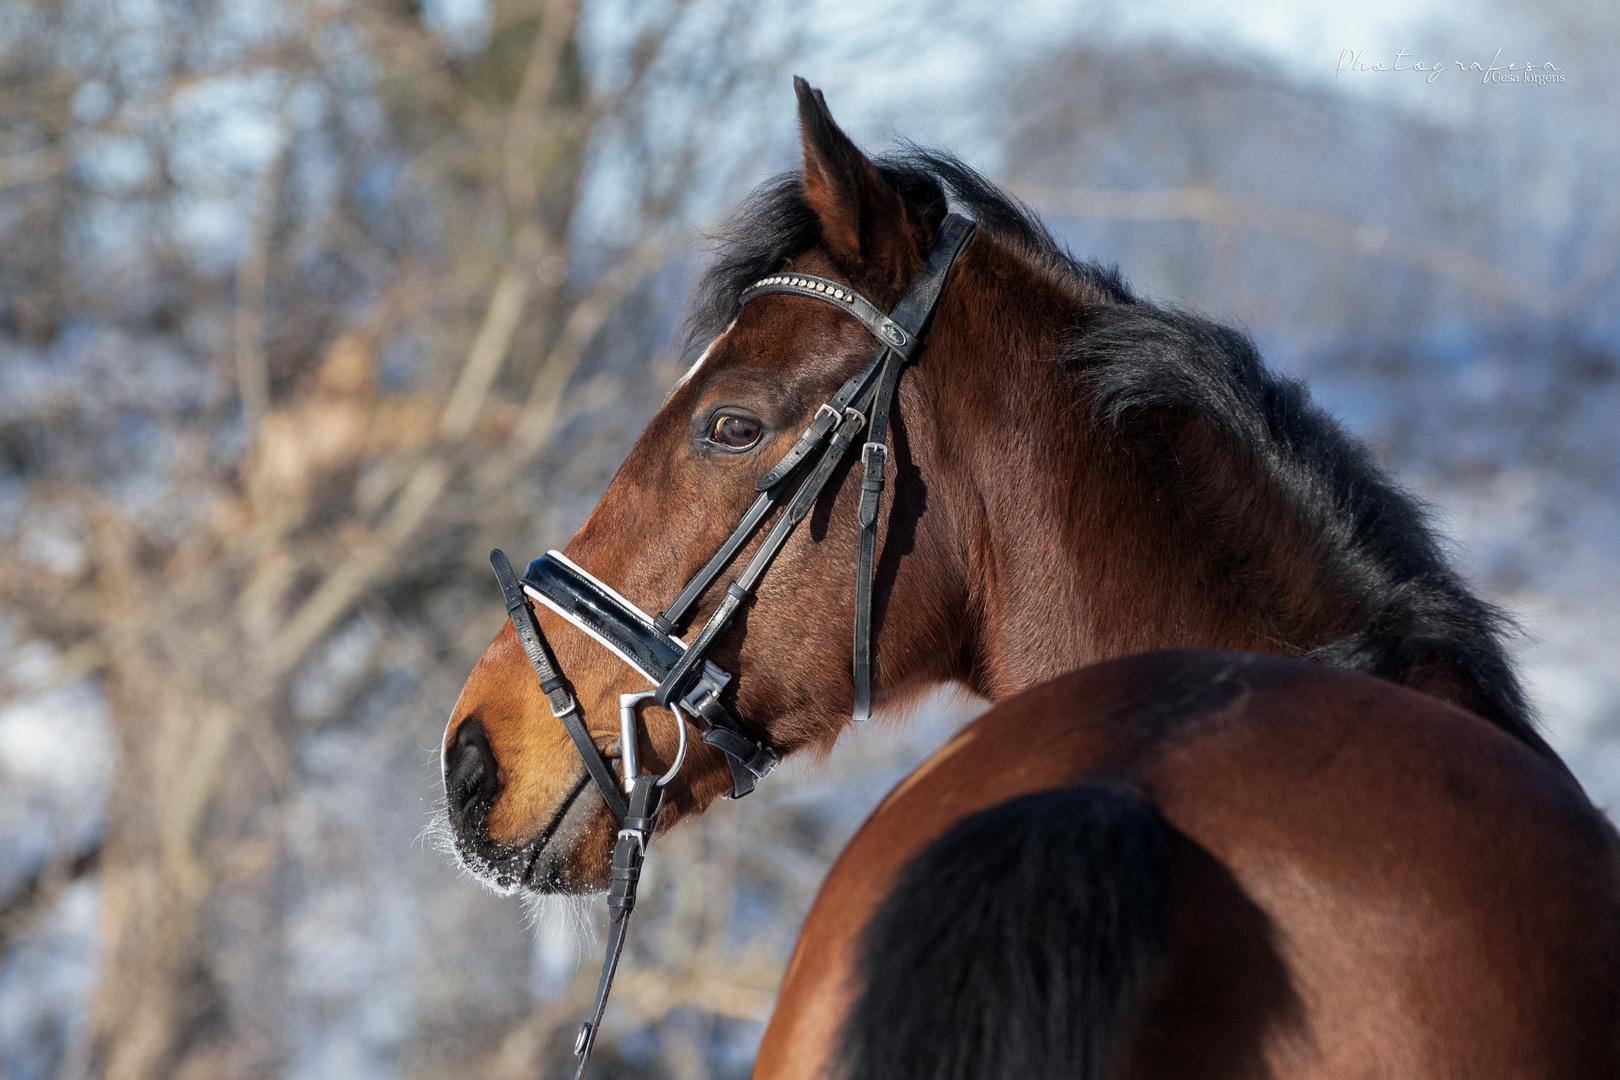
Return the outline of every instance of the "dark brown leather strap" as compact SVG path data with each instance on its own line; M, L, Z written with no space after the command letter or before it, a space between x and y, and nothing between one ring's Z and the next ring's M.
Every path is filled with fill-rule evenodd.
M837 427L845 409L866 391L879 368L884 352L880 349L860 372L850 378L830 400L819 407L816 415L787 453L755 484L759 494L738 525L699 572L690 579L667 608L654 619L654 625L663 633L674 635L681 629L691 608L720 575L764 519L789 492L783 483Z
M650 773L637 776L614 849L611 863L608 902L610 921L609 939L590 1020L582 1025L576 1038L574 1053L579 1059L575 1080L581 1080L588 1064L625 942L630 916L635 908L640 870L654 829L663 790Z
M617 779L591 739L579 714L577 703L558 674L527 597L523 592L507 558L500 549L494 549L489 556L502 590L508 611L520 642L549 700L552 713L561 723L575 746L616 822L622 823L626 815L626 805L620 793Z
M865 422L860 408L850 407L845 409L840 423L816 467L803 482L741 574L727 586L725 596L693 642L657 688L657 701L665 707L683 698L697 678L698 669L743 603L751 597L763 575L797 525L801 522L854 442L856 434Z
M852 653L854 694L853 715L858 723L870 716L872 692L872 596L875 578L876 524L888 456L886 433L894 395L901 371L912 354L889 349L882 366L861 456L862 466L861 493L857 512L859 531ZM951 267L975 229L972 222L954 214L946 217L924 269L890 316L915 342L921 342L933 316Z

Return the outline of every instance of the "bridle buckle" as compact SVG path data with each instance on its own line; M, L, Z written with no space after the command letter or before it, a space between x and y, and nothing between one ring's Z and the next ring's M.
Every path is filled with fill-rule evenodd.
M867 442L862 445L861 458L863 465L869 469L871 465L871 459L875 456L879 458L879 467L886 465L888 452L885 443Z

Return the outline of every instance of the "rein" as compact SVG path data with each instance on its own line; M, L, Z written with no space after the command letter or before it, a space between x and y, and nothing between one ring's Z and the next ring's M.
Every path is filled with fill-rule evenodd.
M555 550L531 562L520 581L499 548L490 556L514 629L552 709L574 744L618 827L607 899L612 927L590 1021L582 1024L573 1050L579 1061L576 1080L583 1077L621 955L643 861L656 821L663 790L684 761L686 720L701 732L701 740L725 754L732 777L731 799L746 796L779 762L775 750L748 735L719 698L731 677L708 660L713 649L799 523L807 515L863 429L859 537L853 641L854 720L866 721L871 705L871 615L878 508L885 482L887 426L900 373L916 354L939 301L947 275L975 228L971 220L949 213L921 272L889 315L844 285L812 274L777 273L760 280L741 293L740 305L773 292L805 296L829 303L859 320L879 342L872 358L825 403L786 454L756 484L757 497L725 541L660 614L653 618ZM594 744L536 620L530 598L540 601L640 672L657 689L621 696L619 753L624 796L606 756ZM636 769L634 708L643 700L652 700L674 715L681 738L677 760L662 777ZM786 499L785 509L689 646L678 636L693 608L763 522ZM822 454L789 498L789 481L819 448Z

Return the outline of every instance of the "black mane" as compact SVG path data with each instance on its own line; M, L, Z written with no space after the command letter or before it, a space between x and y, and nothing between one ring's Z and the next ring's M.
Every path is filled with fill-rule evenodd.
M1116 269L1078 260L1053 236L1034 211L949 154L909 146L877 160L881 172L900 192L945 191L961 213L1047 271L1068 276L1104 301L1089 306L1055 363L1075 371L1092 401L1094 421L1119 425L1156 410L1189 410L1230 435L1268 474L1320 534L1329 563L1366 619L1364 629L1308 653L1309 658L1399 681L1419 667L1449 672L1470 708L1556 761L1539 734L1503 642L1517 630L1506 614L1474 595L1448 561L1421 505L1374 463L1365 447L1311 400L1304 384L1269 372L1248 336L1195 314L1141 300L1127 286ZM741 291L821 240L819 228L796 173L778 177L758 188L717 238L717 257L698 285L690 325L694 340L711 340L736 316Z
M697 285L689 325L692 340L706 343L723 330L739 311L738 297L750 284L782 268L788 260L815 246L821 239L819 223L804 197L800 173L794 172L775 177L756 188L715 237L716 257ZM895 189L908 194L944 190L958 209L1002 241L1016 246L1029 258L1076 279L1117 304L1132 304L1137 301L1117 269L1078 260L1054 237L1031 207L1005 192L951 154L910 145L874 160L881 174Z
M1517 628L1504 612L1476 596L1451 565L1422 505L1374 463L1367 447L1312 401L1303 382L1278 376L1265 367L1253 342L1243 333L1188 312L1142 303L1091 311L1057 361L1075 370L1089 387L1096 419L1157 433L1138 437L1167 437L1165 429L1131 422L1161 409L1194 412L1231 437L1310 525L1331 572L1366 621L1363 629L1304 654L1309 658L1403 683L1418 669L1453 680L1468 707L1552 758L1534 727L1533 716L1504 645Z

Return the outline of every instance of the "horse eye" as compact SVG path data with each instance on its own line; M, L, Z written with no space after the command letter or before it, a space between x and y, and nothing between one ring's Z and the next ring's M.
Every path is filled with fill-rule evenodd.
M712 442L731 448L742 449L753 445L760 438L761 426L758 421L748 417L734 414L723 414L717 417L709 437Z

